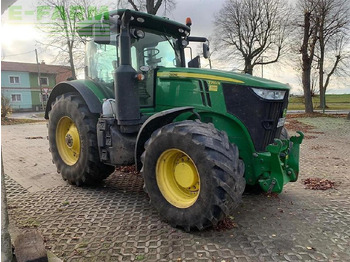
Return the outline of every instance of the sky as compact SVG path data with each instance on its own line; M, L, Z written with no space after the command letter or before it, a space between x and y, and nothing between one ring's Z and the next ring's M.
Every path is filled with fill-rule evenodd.
M35 63L36 59L34 50L38 48L39 61L43 60L49 64L54 60L54 55L46 51L39 42L45 42L46 36L37 28L38 18L35 10L38 10L38 1L32 0L19 0L14 4L15 8L6 11L1 18L1 59L4 61L13 61ZM177 0L176 8L166 17L184 24L187 17L191 17L192 22L191 35L196 36L212 37L214 29L214 14L219 11L225 0ZM267 78L289 84L292 88L292 93L301 94L302 92L299 74L290 66L285 63L279 63L271 65L264 66L264 77ZM350 85L344 84L349 81L344 80L342 84L334 85L334 80L327 93L350 93ZM261 77L261 67L256 67L254 74ZM103 0L99 2L108 4L107 0ZM221 63L221 68L226 66ZM213 63L215 68L215 60Z

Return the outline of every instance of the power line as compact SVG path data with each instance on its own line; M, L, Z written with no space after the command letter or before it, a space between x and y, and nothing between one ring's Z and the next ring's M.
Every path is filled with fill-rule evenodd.
M9 57L21 55L28 54L36 51L33 50L31 51L30 51L22 53L9 55L4 54L4 58Z

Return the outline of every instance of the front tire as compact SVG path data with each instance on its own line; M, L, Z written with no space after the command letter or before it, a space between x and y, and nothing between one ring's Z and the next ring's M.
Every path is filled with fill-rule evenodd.
M63 179L78 186L87 185L93 185L100 182L113 172L114 167L106 165L100 162L97 146L96 126L97 120L97 115L91 113L86 104L80 96L74 93L68 93L57 97L49 114L48 134L50 149L53 159L58 171L62 175Z
M211 124L207 124L196 121L183 121L169 124L155 131L145 145L145 151L142 156L143 167L141 171L145 181L145 188L149 195L151 201L162 217L175 227L181 227L188 231L192 229L202 229L216 224L232 211L241 201L241 197L245 187L245 179L243 178L244 168L243 162L239 158L238 148L230 143L226 133L219 131Z

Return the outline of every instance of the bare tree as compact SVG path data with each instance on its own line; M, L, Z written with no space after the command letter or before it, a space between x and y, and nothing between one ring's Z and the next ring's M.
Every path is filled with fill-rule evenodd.
M72 72L72 78L76 80L76 72L77 64L81 63L84 51L82 42L76 32L78 22L87 18L108 10L106 6L98 8L92 4L92 0L44 0L40 3L42 4L42 9L38 8L38 16L48 16L45 22L50 22L48 23L39 25L40 29L47 33L48 37L46 42L41 44L51 49L55 49L57 54L54 60L62 64L67 63L70 65ZM52 14L48 12L53 10Z
M51 49L55 49L57 54L54 60L62 64L69 64L72 71L72 77L76 80L76 69L82 67L84 54L84 47L83 42L76 32L78 26L78 22L102 13L107 11L111 7L96 5L96 2L89 0L42 0L40 4L42 8L38 8L38 17L46 17L45 24L40 24L39 28L49 35L45 43L39 43ZM175 0L118 0L118 6L122 6L124 7L129 4L137 11L145 11L155 15L162 5L165 11L170 10L175 7ZM53 10L52 14L49 12Z
M285 47L286 39L288 34L287 29L289 22L289 18L286 1L278 0L226 0L223 7L215 17L215 21L217 45L221 47L220 49L230 51L225 55L228 59L237 58L243 58L244 62L244 73L253 74L253 68L257 65L265 65L274 63L278 61Z
M346 0L319 0L317 3L317 16L319 17L318 52L317 56L318 60L319 85L320 95L320 108L326 109L326 101L325 94L330 81L331 76L336 72L341 62L348 57L343 53L347 43L348 28L350 21L349 17L350 15L350 1ZM332 53L332 57L327 60L327 53ZM326 64L330 65L327 72Z
M174 0L118 0L118 5L121 6L125 7L125 6L129 5L136 11L143 11L153 15L157 14L157 13L162 6L163 6L164 10L164 13L170 12L174 9L176 5L176 1Z
M301 38L300 49L298 50L301 54L302 82L304 92L305 106L305 112L309 113L313 113L312 94L312 84L316 81L318 81L320 96L320 107L325 108L325 93L330 81L331 76L339 70L339 66L348 57L343 53L346 46L347 36L346 30L349 23L349 0L298 0L297 9L300 14L297 23L299 34L296 35L296 41ZM318 73L317 79L312 79L312 75L313 67Z
M301 53L302 65L302 84L304 93L305 111L307 113L313 113L313 108L311 90L311 77L313 60L314 60L316 46L318 38L319 24L319 18L316 14L316 4L317 0L300 0L298 3L298 8L302 13L302 20L296 25L303 30L301 30L302 40L299 52Z

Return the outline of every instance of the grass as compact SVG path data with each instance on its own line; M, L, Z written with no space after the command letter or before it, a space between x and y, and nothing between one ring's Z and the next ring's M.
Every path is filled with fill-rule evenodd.
M39 226L40 224L40 223L37 219L33 218L29 218L27 219L19 222L20 227L31 228L35 228Z
M350 94L344 94L342 95L326 95L326 105L328 106L327 110L350 110ZM305 108L303 101L303 97L299 96L293 96L295 97L291 97L290 96L288 109L291 110L304 110ZM313 101L314 109L318 109L319 104L319 97L318 95L314 97L313 96Z
M62 205L65 206L69 205L69 201L64 201L63 200Z
M85 241L83 241L77 245L77 248L82 248L80 249L88 247L88 242L84 240Z
M22 124L33 123L42 122L46 122L46 120L23 119L17 119L5 117L2 117L1 120L1 125L13 125Z

